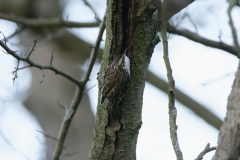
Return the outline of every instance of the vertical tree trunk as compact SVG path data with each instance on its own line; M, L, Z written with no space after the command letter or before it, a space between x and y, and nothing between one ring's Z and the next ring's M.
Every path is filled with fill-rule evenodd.
M216 152L214 158L213 156L213 160L237 160L239 159L240 135L240 67L238 67L238 70L235 76L235 79L232 88L232 90L228 98L227 111L226 118L225 116L224 122L220 130L219 136L218 139L218 144Z
M107 0L106 25L106 41L102 65L100 71L98 79L99 81L99 95L100 97L102 76L105 70L115 57L116 55L121 54L124 50L128 48L128 55L131 60L131 66L130 81L126 92L121 104L119 105L121 112L121 120L108 121L108 113L106 103L98 104L94 133L89 159L93 160L112 159L136 159L136 147L138 134L142 123L141 117L143 92L145 84L146 74L154 48L159 41L157 34L156 22L154 21L153 14L157 7L157 0Z

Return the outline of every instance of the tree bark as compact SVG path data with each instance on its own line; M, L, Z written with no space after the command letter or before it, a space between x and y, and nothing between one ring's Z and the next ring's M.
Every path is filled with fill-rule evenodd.
M116 55L121 54L124 50L128 48L128 55L131 60L131 66L130 81L124 97L120 105L121 115L119 120L108 121L107 103L98 104L94 133L89 159L93 160L112 159L136 159L136 146L138 134L142 123L141 115L143 94L147 71L155 45L159 42L159 38L157 35L156 23L153 17L153 13L157 8L157 1L155 0L144 1L126 0L121 1L109 0L107 1L106 24L106 42L101 69L98 77L99 83L99 97L101 91L102 81L101 77L108 65L109 65Z
M225 116L224 122L220 130L219 136L218 139L218 144L216 152L214 158L213 156L213 160L237 160L239 159L240 135L240 67L238 67L238 70L235 76L235 79L232 88L232 90L228 98L227 111L226 118Z

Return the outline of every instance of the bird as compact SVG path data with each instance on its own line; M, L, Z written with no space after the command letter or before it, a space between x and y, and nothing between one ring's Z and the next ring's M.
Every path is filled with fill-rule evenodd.
M127 53L127 49L123 52L124 53L119 55L113 60L111 64L105 71L102 78L102 87L100 103L102 104L103 103L105 99L107 99L109 103L108 104L109 112L110 110L112 116L116 116L117 112L117 108L122 98L123 93L126 91L127 87L130 77L130 61L129 57L125 54Z

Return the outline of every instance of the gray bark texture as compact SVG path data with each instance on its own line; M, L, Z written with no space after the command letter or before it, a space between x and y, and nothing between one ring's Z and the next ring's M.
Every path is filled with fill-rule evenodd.
M235 79L232 88L232 90L228 98L227 111L226 118L225 116L224 122L220 130L219 136L218 139L218 144L216 152L214 158L213 156L213 160L239 160L239 156L240 138L240 67L238 67L238 70L235 76Z
M109 121L108 118L107 103L99 104L96 117L94 133L89 159L94 160L108 160L112 159L116 160L121 159L132 160L136 159L136 147L139 130L141 128L142 120L141 116L143 93L145 85L147 71L155 45L159 42L159 38L157 35L156 23L153 17L153 13L157 10L157 0L129 0L123 1L107 0L106 23L106 42L102 64L98 78L99 82L99 97L102 84L102 75L107 67L117 55L122 53L126 49L128 48L128 55L131 60L131 66L130 81L128 85L127 90L122 101L119 105L121 112L120 120Z

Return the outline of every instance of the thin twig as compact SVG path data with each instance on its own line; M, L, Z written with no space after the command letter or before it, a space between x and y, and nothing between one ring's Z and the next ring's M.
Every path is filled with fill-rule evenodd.
M234 26L233 20L231 14L231 10L232 12L233 7L239 3L239 0L228 0L229 2L229 6L227 11L229 19L229 24L231 29L234 42L234 45L238 53L238 58L240 58L240 46L238 42L238 36L237 38L236 28Z
M18 77L17 74L17 72L19 69L18 70L19 66L20 60L17 60L17 67L15 67L16 69L14 73L13 71L14 77L12 80L13 80L13 85L15 81Z
M63 106L58 100L57 102L60 108L63 108L61 109L65 110L65 114L69 113L68 112L68 107L67 106Z
M102 36L106 26L105 23L106 19L105 15L107 14L105 14L101 24L100 27L99 33L96 41L95 46L92 50L90 57L90 60L88 68L85 75L81 81L83 82L87 82L89 79L90 74L94 64L97 57L98 51L102 38Z
M210 143L208 143L205 148L198 156L195 160L202 160L205 154L207 154L207 153L212 151L217 149L215 148L217 147L210 147Z
M21 70L31 67L31 65L27 65L29 66L20 67L22 68L17 68L15 67L16 70L12 72L15 73L17 69L18 70Z
M41 79L40 83L43 83L45 76L42 69L41 70L42 76L42 81Z
M60 108L64 109L65 110L68 108L64 106L58 101L57 102Z
M162 37L164 52L164 59L167 71L167 75L169 84L168 94L169 100L169 119L170 131L170 135L172 143L177 159L178 160L183 160L183 156L179 145L177 134L177 127L176 122L177 114L177 110L175 107L175 96L174 98L175 92L175 84L169 59L168 54L168 45L167 38L165 21L163 11L162 3L163 2L159 1L158 8L160 22L160 26Z
M86 84L87 83L94 64L96 60L98 51L101 41L102 36L105 29L105 23L106 19L104 15L104 17L102 23L101 22L99 33L96 41L95 46L92 50L90 57L90 62L87 70L85 76L81 79L80 83L83 84L79 87L81 88L77 87L75 94L69 109L66 115L65 116L60 129L58 136L58 140L53 153L52 160L59 160L60 155L61 155L64 143L66 137L73 117L76 112L76 111L81 100L83 95L83 90Z
M50 28L57 27L61 28L65 27L72 28L76 28L95 27L99 26L99 23L97 22L90 22L82 23L78 22L66 21L61 18L57 17L53 18L35 19L31 19L15 15L9 15L5 14L0 17L2 19L10 21L17 23L19 23L25 26L35 28Z
M35 40L34 41L34 42L30 52L29 53L27 57L27 59L29 59L32 53L33 52L37 42L38 38Z
M16 67L15 66L15 70L11 73L14 74L16 75L17 73L17 71L25 69L31 67L29 64L28 66L20 67L22 68ZM15 77L15 76L14 75L14 77ZM15 80L15 79L14 78L14 80Z
M43 136L54 140L57 141L58 139L52 136L46 134L42 131L36 130L38 132L42 134Z
M4 33L0 31L0 32L3 36L4 37L3 40L5 42L5 46L7 41L7 40L4 34L2 34Z
M83 0L85 5L89 7L92 11L94 13L95 17L94 17L98 23L101 23L100 17L98 16L96 12L93 8L91 4L86 0Z
M186 15L187 17L192 24L196 32L197 34L198 32L198 30L196 25L192 19L190 14L189 14L187 10ZM188 9L188 7L185 8Z
M51 55L50 64L51 67L52 65L53 60L54 56L53 58L54 48Z
M44 65L36 63L33 61L29 59L26 58L28 57L23 57L17 54L16 51L11 50L10 48L1 41L0 42L0 46L2 46L6 52L14 57L19 61L22 60L20 61L24 61L26 62L31 66L38 68L42 70L44 69L47 70L51 70L57 74L58 74L66 78L74 83L78 86L82 86L82 84L78 79L66 72L60 70L52 66L48 65Z
M97 85L97 83L95 84L89 88L84 91L84 95L86 93Z
M74 153L69 153L63 154L60 158L60 160L66 157L73 156L79 153L77 152L72 152Z

